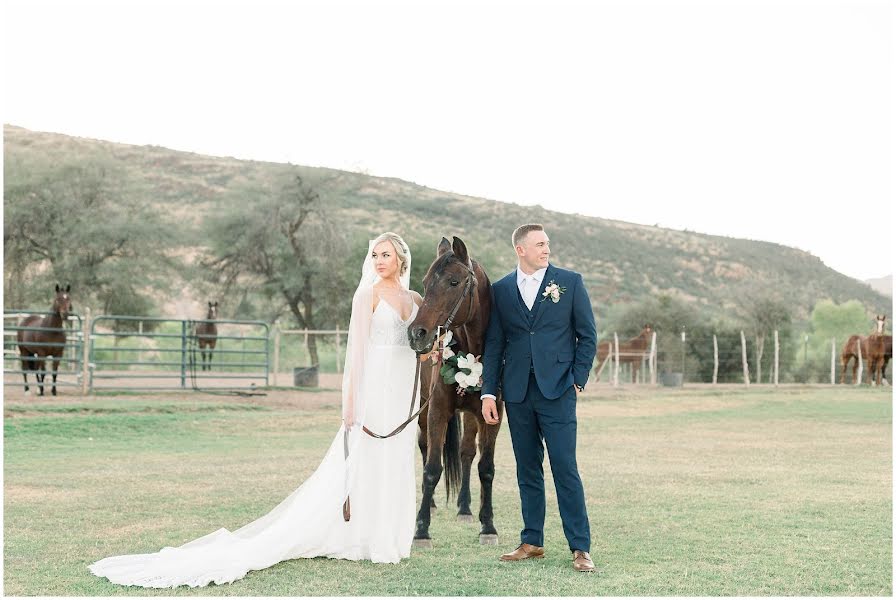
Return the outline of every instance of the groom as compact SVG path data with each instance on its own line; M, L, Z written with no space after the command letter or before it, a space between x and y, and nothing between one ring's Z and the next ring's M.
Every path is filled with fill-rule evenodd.
M521 544L516 550L501 557L502 562L543 557L545 502L543 459L546 444L553 475L564 532L573 555L573 567L579 572L592 572L595 568L590 556L590 531L583 488L576 464L576 392L584 389L596 351L596 329L591 304L580 274L549 264L549 240L541 224L518 226L511 239L519 260L517 269L492 285L493 298L483 357L482 412L487 424L498 424L496 397L500 382L516 460L524 526L521 535Z

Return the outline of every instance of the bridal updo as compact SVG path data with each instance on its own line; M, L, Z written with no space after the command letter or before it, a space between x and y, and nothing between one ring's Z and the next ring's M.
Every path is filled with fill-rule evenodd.
M396 258L399 262L399 276L405 275L408 267L408 256L410 252L407 245L399 235L392 232L385 232L377 237L374 241L373 247L384 241L390 241L395 249Z

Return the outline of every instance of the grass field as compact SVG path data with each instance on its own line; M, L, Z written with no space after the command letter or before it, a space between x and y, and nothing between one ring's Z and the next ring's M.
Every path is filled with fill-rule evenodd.
M504 565L496 557L516 546L521 522L508 429L502 428L498 446L495 511L502 543L497 547L478 545L478 525L458 523L440 492L431 530L435 548L415 552L398 566L323 559L286 561L228 586L154 591L116 586L88 573L87 564L109 555L154 551L166 545L178 545L223 526L232 530L265 513L313 471L339 425L338 393L272 391L267 397L248 400L184 394L137 395L23 400L7 397L4 406L4 582L6 595L425 595L568 596L689 595L888 595L892 594L892 390L840 388L629 390L592 392L579 398L579 465L587 493L597 574L574 574L560 524L552 483L547 484L546 560Z

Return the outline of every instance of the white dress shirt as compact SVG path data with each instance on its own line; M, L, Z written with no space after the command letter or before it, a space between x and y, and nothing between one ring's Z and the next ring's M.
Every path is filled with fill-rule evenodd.
M517 284L523 299L530 311L538 295L547 269L546 267L535 271L532 275L528 275L523 272L519 266L517 268ZM529 295L527 298L527 291Z
M535 271L532 275L528 275L523 272L519 266L517 268L517 282L518 288L523 299L531 311L542 287L543 280L546 273L547 267ZM495 400L495 396L489 394L485 394L480 397L484 399L490 398ZM527 292L529 297L527 299Z

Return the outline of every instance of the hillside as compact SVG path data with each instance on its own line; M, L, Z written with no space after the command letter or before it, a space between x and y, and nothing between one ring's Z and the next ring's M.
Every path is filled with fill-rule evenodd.
M327 181L321 192L332 215L350 238L364 240L385 229L404 234L419 259L430 260L440 236L460 235L494 280L516 265L508 238L516 225L526 222L543 222L552 240L554 262L582 272L599 316L610 307L651 295L670 294L700 305L708 318L742 314L746 301L761 291L773 290L792 303L795 320L805 320L817 300L828 297L838 303L857 298L871 311L889 312L890 299L865 284L830 269L812 254L778 244L710 235L549 211L539 206L531 207L444 192L401 180L326 169L207 156L150 146L135 146L40 132L4 125L5 169L29 169L31 165L61 162L100 162L114 165L124 176L119 193L137 198L187 228L194 228L217 207L221 197L236 190L263 185L277 175L293 171L315 181ZM170 251L183 256L196 252L202 240L194 240Z
M893 280L892 275L884 277L866 280L864 281L873 289L888 297L893 297Z

